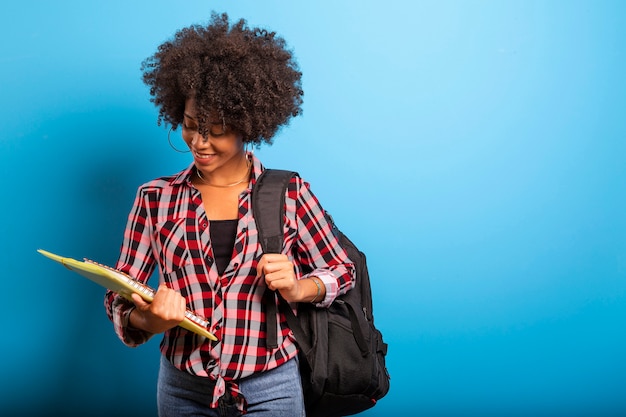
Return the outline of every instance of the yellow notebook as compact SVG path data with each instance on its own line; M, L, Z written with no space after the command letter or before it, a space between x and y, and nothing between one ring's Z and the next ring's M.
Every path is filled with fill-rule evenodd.
M155 292L152 288L135 280L128 275L115 269L95 262L87 259L80 261L71 258L63 257L41 249L37 251L52 260L60 263L70 270L77 273L106 288L117 293L130 300L132 293L136 293L142 297L146 302L152 302ZM215 336L207 330L209 322L191 311L187 310L183 321L180 326L199 335L203 336L212 340L218 340Z

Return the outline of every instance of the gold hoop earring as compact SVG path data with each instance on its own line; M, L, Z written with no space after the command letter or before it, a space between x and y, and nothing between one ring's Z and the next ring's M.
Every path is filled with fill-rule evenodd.
M180 153L186 153L190 152L190 150L182 151L177 148L172 144L170 136L173 129L173 126L169 128L168 135L168 142L171 148Z

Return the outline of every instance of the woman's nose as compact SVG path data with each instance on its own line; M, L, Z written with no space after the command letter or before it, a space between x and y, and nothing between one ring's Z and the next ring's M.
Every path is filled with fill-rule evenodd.
M204 136L203 136L198 132L196 132L193 137L191 144L194 146L195 146L200 143L205 144L208 142L208 137Z

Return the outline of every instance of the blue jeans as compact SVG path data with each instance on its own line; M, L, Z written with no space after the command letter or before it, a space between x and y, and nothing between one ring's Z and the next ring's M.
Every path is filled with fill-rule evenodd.
M221 399L218 408L210 408L211 398L214 382L207 378L198 377L176 369L162 355L157 388L158 417L184 417L191 416L220 417L236 417L241 415L232 401L231 397L227 394ZM279 367L269 371L256 374L238 381L240 389L248 403L246 417L305 417L304 403L297 359L293 359Z

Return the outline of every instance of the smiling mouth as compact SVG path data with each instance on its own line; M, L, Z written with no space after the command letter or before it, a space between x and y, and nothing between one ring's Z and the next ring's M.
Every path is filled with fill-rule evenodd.
M203 154L196 151L193 152L193 153L196 158L201 159L208 159L215 156L215 154Z

